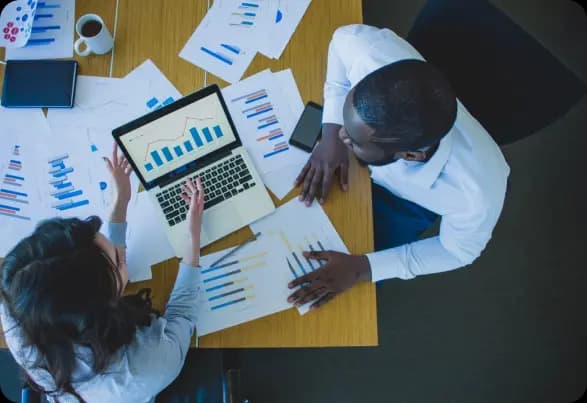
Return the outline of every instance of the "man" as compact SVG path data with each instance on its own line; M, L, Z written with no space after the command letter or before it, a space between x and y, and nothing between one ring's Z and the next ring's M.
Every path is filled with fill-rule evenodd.
M339 27L330 43L325 87L322 138L296 180L296 185L301 185L300 199L309 206L317 196L320 203L324 201L337 173L343 191L348 189L348 149L352 152L360 163L369 166L373 183L374 234L376 252L361 256L332 252L306 252L306 257L327 261L323 267L291 282L289 288L303 285L288 298L290 302L300 305L313 301L311 308L317 308L361 281L378 281L391 278L411 279L419 275L448 271L470 264L480 255L490 238L503 206L509 169L499 148L485 130L458 101L450 85L439 71L425 61L412 46L389 30L362 25ZM434 223L439 215L441 219L439 235L422 240L418 237Z

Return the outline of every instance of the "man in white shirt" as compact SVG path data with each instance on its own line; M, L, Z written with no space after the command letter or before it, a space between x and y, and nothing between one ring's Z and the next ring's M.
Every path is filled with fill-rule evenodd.
M309 206L316 196L322 204L337 173L343 191L348 189L348 149L363 164L369 166L373 183L374 226L376 251L362 256L356 256L333 252L306 252L306 257L327 261L323 267L291 282L289 288L303 285L288 298L290 302L300 305L313 301L311 308L317 308L360 281L378 281L391 278L411 279L419 275L453 270L472 263L486 246L503 207L509 168L499 148L487 132L460 103L447 80L408 43L389 30L362 25L339 27L330 43L325 87L322 138L296 180L296 185L302 185L300 199ZM419 240L419 236L434 223L439 215L441 219L439 236Z

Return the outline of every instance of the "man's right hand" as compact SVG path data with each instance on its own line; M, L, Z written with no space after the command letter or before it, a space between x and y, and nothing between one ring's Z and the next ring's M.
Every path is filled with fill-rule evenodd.
M302 184L302 189L299 198L302 202L303 200L308 207L313 202L314 198L319 197L319 202L323 203L326 198L333 181L334 176L338 172L340 185L344 191L348 190L348 168L349 164L348 149L339 138L338 133L343 126L332 124L324 124L322 130L322 137L320 142L314 149L308 161L302 169L295 182L296 187Z

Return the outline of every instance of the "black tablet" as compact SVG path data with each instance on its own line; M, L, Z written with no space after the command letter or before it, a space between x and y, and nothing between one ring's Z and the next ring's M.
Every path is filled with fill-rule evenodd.
M78 65L77 61L38 60L23 61L9 60L6 65L3 86L1 105L8 108L43 107L52 107L69 108L73 106Z

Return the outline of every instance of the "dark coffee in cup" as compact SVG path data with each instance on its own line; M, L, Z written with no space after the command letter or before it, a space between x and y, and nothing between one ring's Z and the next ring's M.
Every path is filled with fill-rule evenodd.
M94 20L89 20L91 21L87 21L82 27L81 30L81 34L85 37L90 38L95 36L99 34L102 28L102 24L98 21Z

